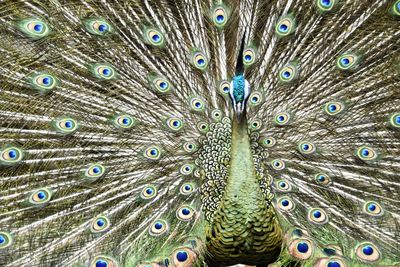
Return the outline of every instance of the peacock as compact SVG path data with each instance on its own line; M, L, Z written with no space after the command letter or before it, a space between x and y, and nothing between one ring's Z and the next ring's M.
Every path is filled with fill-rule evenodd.
M400 266L400 0L118 0L2 0L0 8L0 266L149 267L222 266L317 267Z

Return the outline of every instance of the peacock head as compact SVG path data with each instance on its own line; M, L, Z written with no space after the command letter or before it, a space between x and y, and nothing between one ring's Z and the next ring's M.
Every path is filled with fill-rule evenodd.
M230 90L229 94L232 102L234 112L238 116L236 117L240 120L246 109L246 104L251 92L250 91L250 85L248 81L244 78L243 74L239 74L234 76L231 83Z

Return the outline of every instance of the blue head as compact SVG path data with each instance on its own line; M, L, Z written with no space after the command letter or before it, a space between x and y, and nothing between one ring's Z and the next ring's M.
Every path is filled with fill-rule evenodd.
M249 82L244 78L243 74L239 74L239 75L234 76L231 83L230 90L229 94L231 99L234 111L238 117L239 118L240 118L246 108L246 104L250 94L250 89Z

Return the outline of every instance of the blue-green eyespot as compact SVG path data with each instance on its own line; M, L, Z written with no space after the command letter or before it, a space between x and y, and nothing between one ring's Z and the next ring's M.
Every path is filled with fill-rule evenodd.
M165 78L161 76L155 75L149 75L148 78L150 85L153 88L156 93L165 94L169 93L171 92L173 88L170 82Z
M43 206L48 203L51 199L52 195L53 194L51 190L47 188L41 188L34 191L29 195L27 204L32 205L39 206Z
M161 152L161 148L160 148L157 146L153 145L145 149L143 155L146 158L152 160L156 160L160 159L162 153Z
M219 28L220 28L224 27L229 19L230 13L230 11L225 5L221 4L213 7L212 10L211 14L212 20L215 26Z
M62 134L71 134L75 132L79 127L79 125L77 121L76 120L69 117L58 117L53 120L52 123L53 128L58 132Z
M104 255L99 255L95 257L94 258L89 266L91 267L118 267L117 261L111 257Z
M8 166L14 165L20 162L21 162L24 157L24 153L25 154L23 150L17 147L13 146L5 146L7 147L3 147L0 151L0 165L10 165Z
M356 156L358 156L361 160L366 161L372 161L378 158L378 154L375 150L370 147L366 146L360 146L356 151Z
M165 43L165 38L161 31L155 28L149 27L150 28L145 28L143 32L143 37L146 43L151 45L155 47L163 47Z
M94 218L91 224L90 229L92 233L100 233L106 231L110 226L110 222L107 216L102 215Z
M336 5L338 1L336 0L315 0L316 2L316 6L318 7L319 11L323 12L327 12L333 10L333 9Z
M12 245L13 241L12 235L9 233L4 231L0 231L0 249L4 249Z
M96 180L103 176L105 174L106 168L102 165L98 163L94 163L94 164L89 165L84 172L84 177L91 180Z
M275 27L275 31L278 36L282 37L287 36L294 32L296 24L294 18L291 16L288 16L281 18L277 23Z
M137 122L132 116L125 114L121 115L119 115L115 116L112 120L112 124L118 129L126 130L131 128L137 124Z
M298 75L298 70L296 65L291 63L286 65L279 71L279 77L280 81L285 82L290 82L296 79Z
M112 27L105 19L101 18L93 18L89 19L86 19L84 23L87 31L92 34L99 35L103 36L113 31L113 29Z
M30 76L30 83L35 90L36 88L39 92L44 93L50 92L52 90L59 84L59 80L53 75L46 73L37 73L39 74L34 74Z
M203 71L204 70L207 68L208 64L208 60L206 56L203 52L196 50L194 50L191 54L190 60L193 66L198 69Z
M36 18L28 18L19 22L19 29L29 37L33 39L38 39L42 38L46 36L50 33L50 29L47 23L46 24L43 20Z
M291 118L291 115L287 112L281 112L275 115L275 124L279 125L281 126L286 125L290 122Z
M359 64L360 60L360 57L355 54L351 53L345 53L337 58L337 60L336 64L339 69L344 70L353 70L357 68Z
M244 49L243 54L243 62L244 66L248 67L252 65L256 60L256 57L257 53L255 47L248 47Z
M176 132L181 131L184 126L184 124L182 120L178 118L172 117L173 118L168 118L165 122L166 125L171 131Z
M92 69L92 72L94 75L96 77L103 80L110 80L116 77L116 73L114 69L111 65L104 63L98 63L94 65Z
M157 194L157 189L156 187L151 185L148 185L143 188L143 189L140 196L142 199L146 200L154 198Z
M189 99L189 104L192 111L199 112L204 112L205 108L205 104L203 100L201 98L197 97L192 97L190 98Z

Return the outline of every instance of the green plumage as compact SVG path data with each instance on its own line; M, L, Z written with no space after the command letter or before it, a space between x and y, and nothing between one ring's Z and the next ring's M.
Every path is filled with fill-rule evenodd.
M227 266L239 264L262 266L347 267L358 266L400 266L400 180L400 85L399 26L400 2L396 0L353 1L347 0L268 1L258 0L195 1L175 0L117 1L7 0L0 3L0 266L182 267L187 266Z

